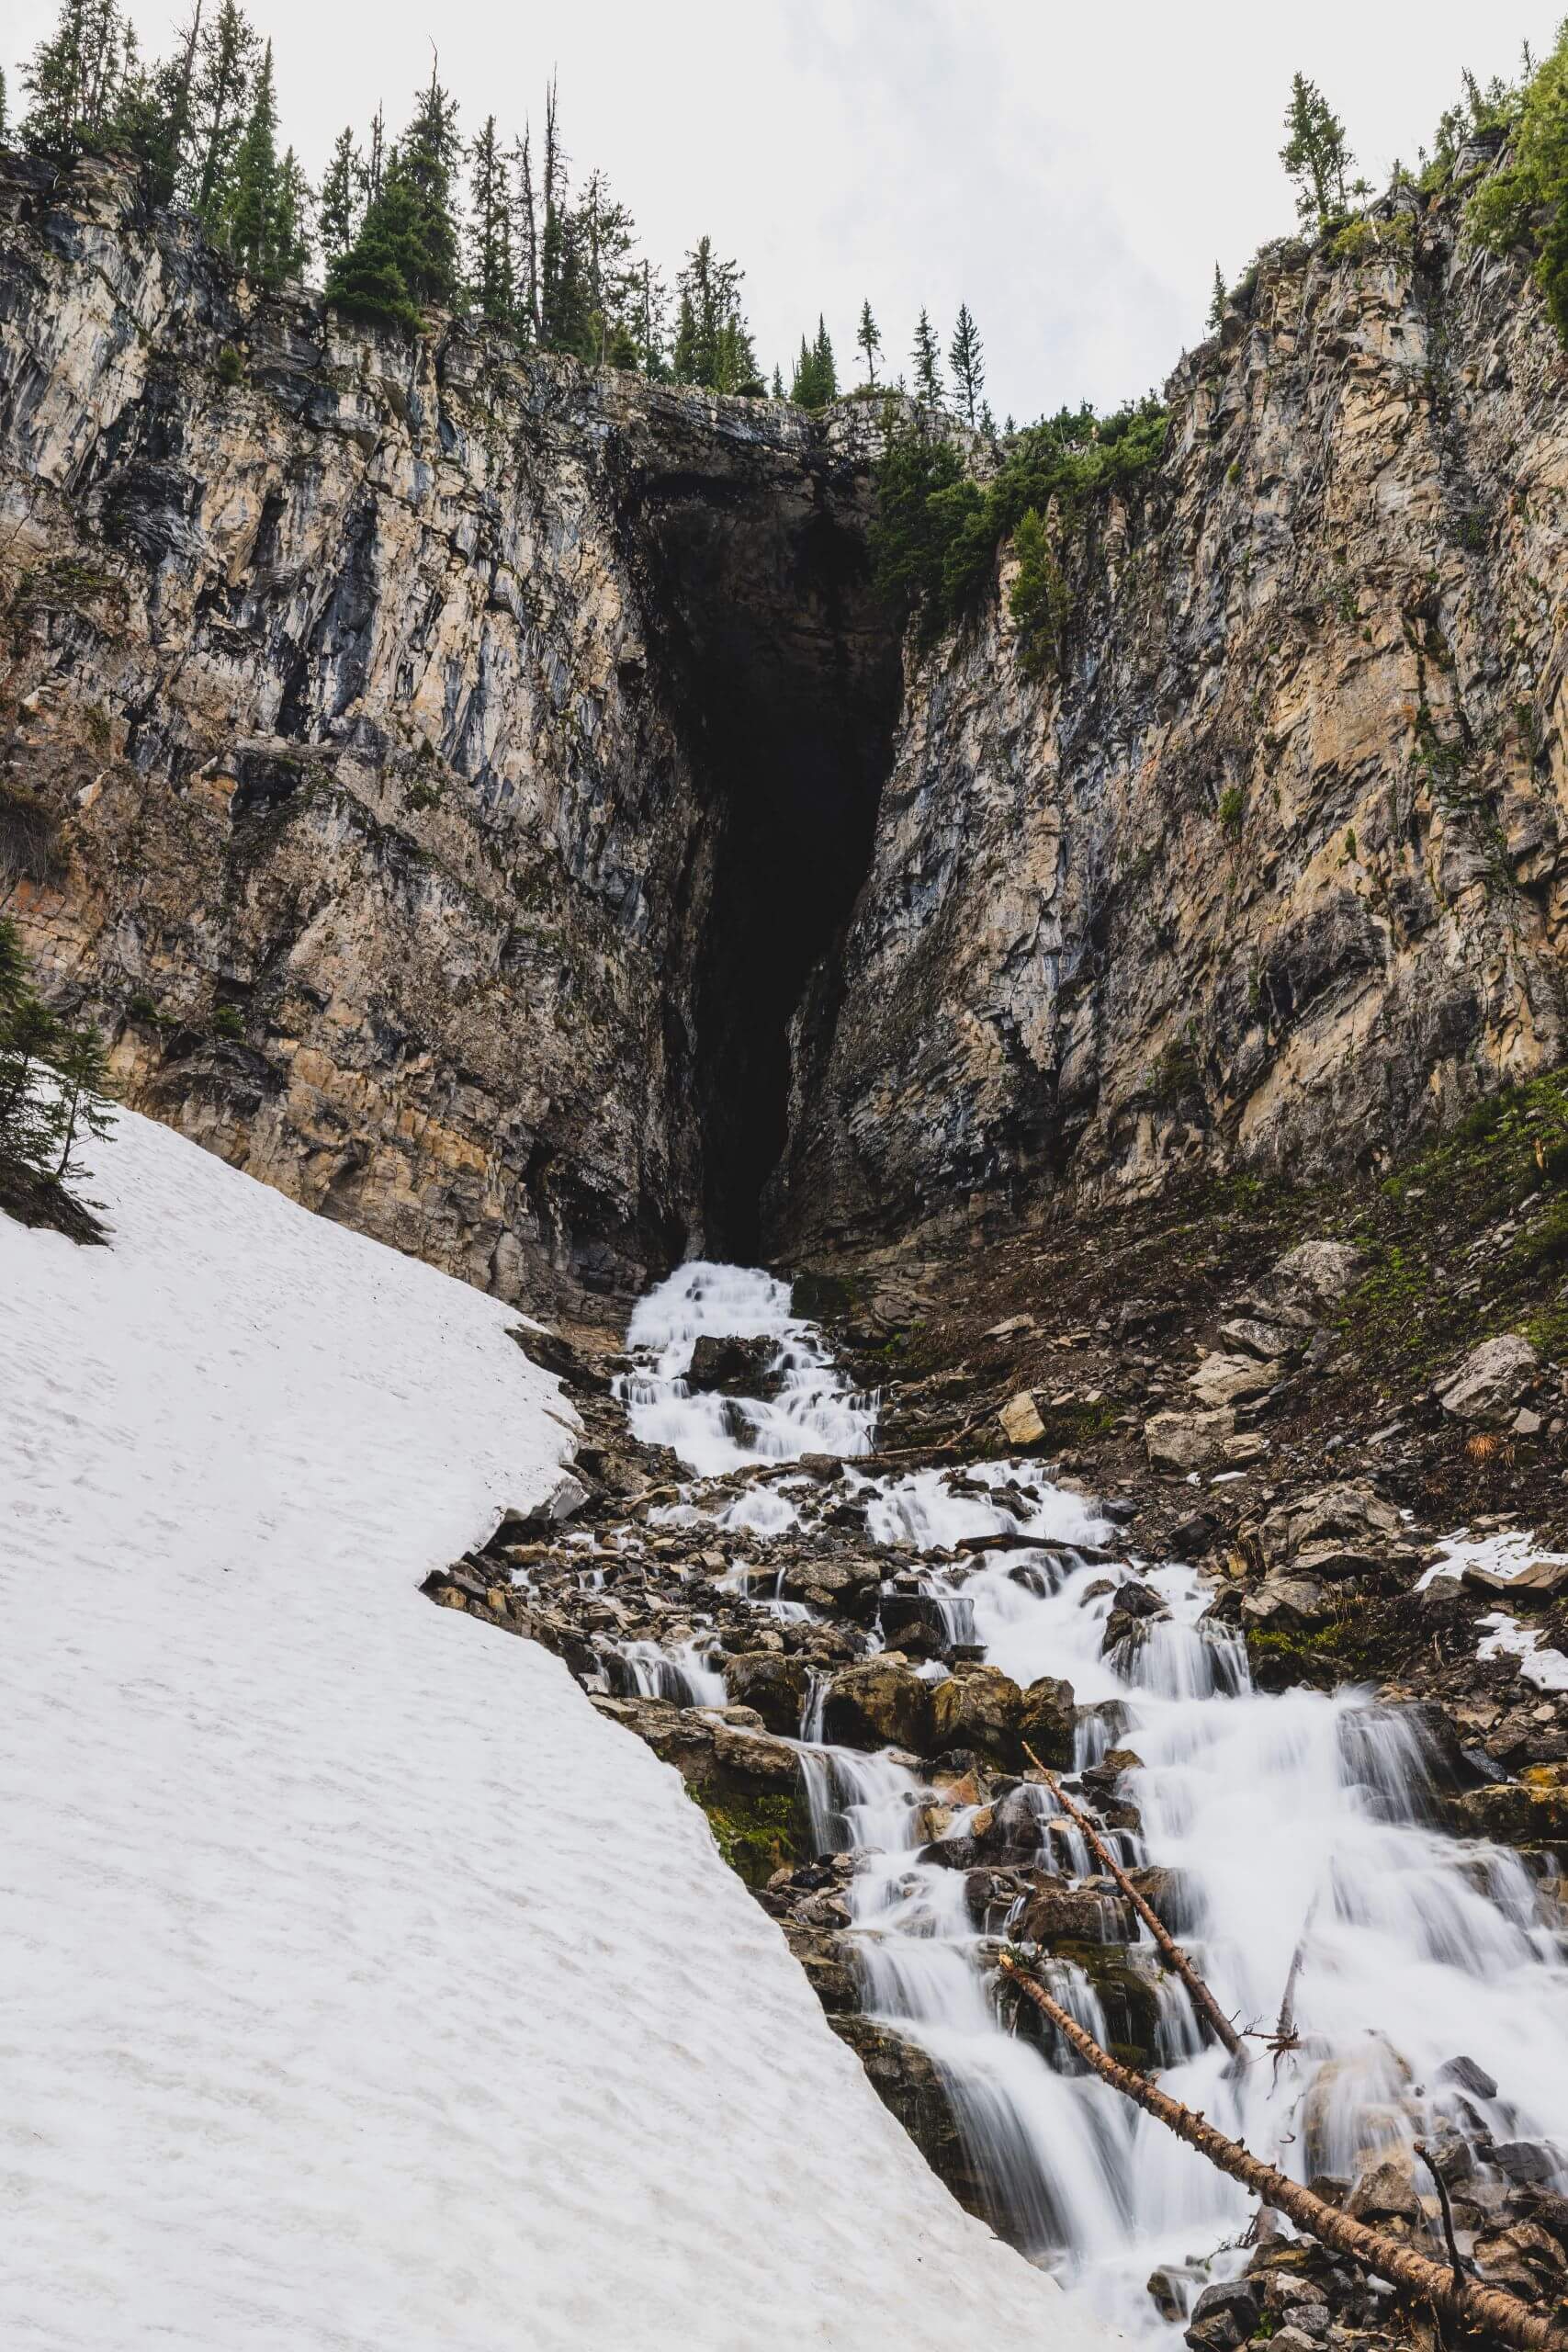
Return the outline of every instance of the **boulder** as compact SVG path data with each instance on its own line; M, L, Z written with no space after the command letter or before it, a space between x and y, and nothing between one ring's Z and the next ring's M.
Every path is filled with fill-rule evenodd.
M899 2035L890 2025L851 2011L831 2016L831 2026L860 2059L874 2090L959 2203L973 2214L992 2220L995 2203L983 2173L976 2168L958 2123L940 2067L923 2048Z
M1054 1949L1060 1944L1121 1944L1129 1941L1136 1930L1131 1908L1124 1898L1067 1884L1040 1874L1013 1930L1017 1939Z
M869 1749L893 1745L923 1754L930 1752L932 1733L931 1686L917 1674L899 1653L886 1652L835 1672L827 1693L824 1713L824 1737L828 1742Z
M1258 1530L1258 1546L1270 1573L1287 1570L1310 1578L1333 1578L1368 1573L1382 1564L1392 1548L1402 1544L1404 1531L1398 1511L1364 1481L1345 1481L1294 1496L1268 1513Z
M1303 1577L1266 1580L1259 1588L1243 1597L1240 1611L1245 1624L1258 1631L1303 1631L1325 1623L1333 1615L1333 1605L1323 1584Z
M1032 1395L1027 1391L1021 1391L1007 1400L1000 1409L997 1419L1009 1443L1018 1447L1028 1447L1039 1443L1045 1436L1045 1429Z
M1414 2184L1411 2159L1401 2152L1386 2155L1359 2174L1347 2203L1351 2218L1374 2222L1394 2219L1414 2222L1421 2219L1420 2201Z
M683 1377L689 1389L694 1394L722 1393L757 1398L771 1394L770 1376L778 1344L769 1338L740 1338L703 1334L694 1342L691 1363Z
M808 1668L803 1658L767 1652L750 1652L732 1657L725 1665L726 1686L732 1702L753 1708L769 1732L791 1737L798 1734L808 1685Z
M1509 1577L1469 1566L1462 1571L1460 1581L1464 1589L1485 1597L1499 1599L1508 1602L1544 1606L1568 1591L1568 1561L1542 1559L1530 1564L1517 1576Z
M1193 2352L1235 2352L1250 2338L1262 2315L1257 2290L1247 2278L1212 2284L1199 2296L1185 2331L1185 2341Z
M1305 1347L1311 1329L1301 1329L1283 1322L1245 1317L1230 1319L1220 1327L1220 1335L1232 1351L1267 1362L1292 1355Z
M1452 1800L1446 1808L1450 1825L1458 1834L1525 1848L1553 1847L1568 1841L1568 1768L1538 1768L1517 1781L1505 1781L1476 1788ZM1546 1774L1562 1772L1562 1785L1554 1785Z
M1302 1242L1277 1261L1271 1272L1274 1281L1326 1304L1338 1300L1351 1285L1364 1262L1364 1253L1352 1244L1323 1240Z
M1534 1348L1519 1335L1510 1333L1483 1341L1468 1354L1459 1367L1437 1386L1438 1400L1446 1412L1465 1422L1501 1428L1512 1419L1524 1396L1539 1377L1540 1366Z
M1229 1406L1261 1395L1276 1384L1283 1369L1278 1360L1257 1361L1253 1356L1213 1353L1204 1358L1190 1378L1189 1385L1205 1407L1212 1408Z
M964 1663L931 1689L931 1739L936 1749L968 1748L1008 1767L1021 1763L1021 1727L1025 1698L1019 1685L998 1668L986 1664Z
M1205 1466L1217 1456L1224 1439L1235 1433L1235 1414L1228 1407L1211 1410L1185 1412L1167 1409L1151 1417L1145 1426L1144 1435L1147 1458L1152 1468L1182 1476Z
M1023 1693L1018 1725L1021 1747L1025 1743L1043 1766L1052 1770L1069 1770L1074 1763L1077 1709L1072 1686L1065 1680L1043 1676L1031 1684Z

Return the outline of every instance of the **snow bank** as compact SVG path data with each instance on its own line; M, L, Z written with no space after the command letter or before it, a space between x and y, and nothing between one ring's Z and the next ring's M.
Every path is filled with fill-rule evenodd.
M0 2308L6 2345L61 2352L744 2352L826 2346L881 2352L1092 2335L1065 2300L951 2203L829 2030L775 1931L725 1868L671 1772L594 1713L556 1660L425 1602L416 1580L552 1479L565 1440L551 1385L510 1342L499 1304L302 1211L166 1131L127 1115L96 1159L115 1246L90 1251L0 1220L0 1497L10 1529L0 1687L0 2199L6 2243Z

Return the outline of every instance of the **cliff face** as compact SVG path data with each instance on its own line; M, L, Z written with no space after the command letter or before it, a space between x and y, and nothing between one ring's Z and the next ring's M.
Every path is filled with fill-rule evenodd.
M1469 253L1453 207L1391 215L1349 259L1280 252L1174 382L1168 461L1143 502L1057 519L1072 616L1052 675L1025 677L1003 594L955 640L903 654L869 590L864 543L879 409L846 401L822 420L516 356L456 324L414 345L353 327L307 299L254 300L175 220L138 220L125 181L101 167L60 187L14 157L0 166L0 591L6 598L0 876L53 991L107 1023L128 1097L309 1203L530 1306L617 1300L690 1248L824 1258L1046 1190L1153 1186L1173 1166L1247 1159L1322 1168L1376 1154L1563 1050L1563 548L1568 371L1518 269Z
M1500 1080L1525 1076L1563 1052L1565 507L1568 486L1568 366L1519 270L1468 249L1453 204L1393 211L1353 261L1278 253L1211 343L1177 371L1164 478L1139 512L1109 503L1061 536L1074 609L1060 673L1035 685L1021 674L1004 595L966 639L913 658L873 861L834 986L836 1025L806 1010L795 1028L795 1127L779 1203L787 1246L805 1252L1038 1190L1059 1176L1089 1189L1152 1185L1178 1163L1282 1160L1302 1172L1370 1160Z
M449 326L416 345L360 331L306 300L252 301L177 220L137 220L124 178L87 166L62 187L13 157L0 180L0 443L8 621L0 849L29 941L51 985L114 1027L116 1073L129 1098L302 1200L513 1298L580 1306L591 1290L619 1297L720 1227L735 1204L725 1119L754 1079L752 967L766 967L781 1146L785 1022L820 935L766 937L812 849L790 796L863 813L841 916L862 872L897 685L897 644L865 588L868 418L851 410L819 429L783 407L672 392L546 360L520 365L501 343Z

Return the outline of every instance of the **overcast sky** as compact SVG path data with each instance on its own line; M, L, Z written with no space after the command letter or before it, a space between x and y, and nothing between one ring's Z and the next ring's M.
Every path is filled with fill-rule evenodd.
M668 274L703 230L745 267L748 307L763 365L784 361L824 311L845 379L862 296L869 296L897 370L923 302L946 340L961 299L977 317L994 412L1023 420L1086 396L1104 407L1160 382L1184 346L1201 339L1215 258L1234 280L1258 244L1292 228L1291 198L1276 157L1291 74L1298 67L1318 81L1344 119L1361 167L1380 188L1396 155L1411 160L1459 89L1461 69L1513 74L1524 38L1540 55L1550 44L1562 0L1508 0L1490 11L1450 0L1321 0L1300 11L1253 0L1136 0L1067 8L1034 0L593 0L535 8L457 0L248 0L252 21L274 39L284 129L316 175L341 123L366 123L379 96L397 126L428 70L432 37L468 133L491 109L507 132L537 113L549 67L558 67L565 141L577 167L603 164ZM6 45L17 59L55 19L54 0L9 0ZM133 0L130 11L149 50L165 50L185 0Z

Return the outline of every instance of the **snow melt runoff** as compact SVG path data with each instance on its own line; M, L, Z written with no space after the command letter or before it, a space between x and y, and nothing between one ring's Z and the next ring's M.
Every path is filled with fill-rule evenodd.
M675 1775L592 1709L554 1657L429 1606L417 1582L550 1485L569 1440L555 1386L510 1342L501 1304L302 1210L171 1133L125 1114L94 1170L114 1245L93 1250L0 1220L0 1476L7 1638L0 1662L0 2327L8 2346L62 2352L772 2352L782 2345L871 2352L1097 2338L1068 2301L953 2204L832 2035L776 1930L727 1869Z

